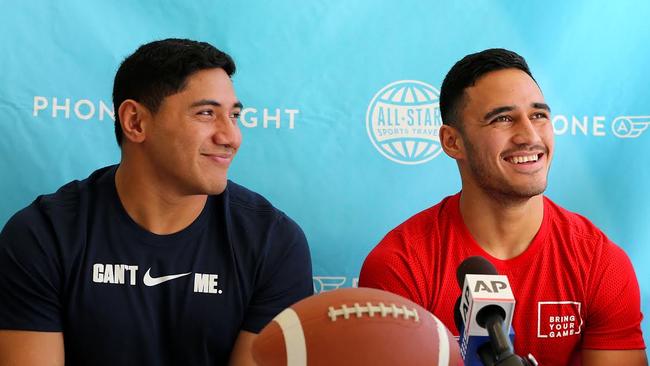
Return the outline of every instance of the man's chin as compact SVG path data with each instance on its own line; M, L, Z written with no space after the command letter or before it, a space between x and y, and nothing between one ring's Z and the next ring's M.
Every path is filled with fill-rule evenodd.
M213 184L209 187L207 187L205 194L210 195L218 195L224 192L227 186L227 181L225 180L222 182L217 183L219 184Z
M543 194L546 189L546 185L541 186L533 187L522 187L516 188L509 192L511 196L515 199L529 199Z
M217 195L223 193L226 188L227 184L227 178L224 176L217 177L212 177L208 179L203 179L199 181L196 181L192 189L193 193L191 194L202 195Z
M540 185L538 186L506 186L494 187L482 186L485 192L498 201L510 204L519 204L527 201L530 199L540 195L545 191L547 185Z

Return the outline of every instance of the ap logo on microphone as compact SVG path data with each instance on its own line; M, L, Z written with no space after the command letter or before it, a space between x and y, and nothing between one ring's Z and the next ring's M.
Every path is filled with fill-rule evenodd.
M538 302L538 338L556 338L577 335L581 333L581 327L583 323L581 316L581 303L572 301L546 301L544 302Z

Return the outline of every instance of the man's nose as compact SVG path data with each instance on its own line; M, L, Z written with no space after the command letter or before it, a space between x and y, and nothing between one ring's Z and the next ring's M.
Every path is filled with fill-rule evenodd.
M516 123L515 130L515 134L513 137L513 142L518 145L523 145L539 143L541 139L540 135L533 121L527 116L522 116Z
M240 146L241 142L241 133L237 121L233 120L230 116L225 116L219 119L216 123L215 132L214 130L213 139L214 143L220 145L226 145L232 147L236 149Z

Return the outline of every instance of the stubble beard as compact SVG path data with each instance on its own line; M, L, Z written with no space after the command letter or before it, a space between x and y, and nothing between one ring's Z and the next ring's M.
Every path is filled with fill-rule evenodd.
M547 177L541 182L532 182L531 184L524 186L512 184L503 177L491 173L489 168L482 160L477 158L479 154L472 143L465 139L465 144L467 148L467 155L470 171L478 187L490 197L501 204L506 205L520 204L544 192L547 186Z

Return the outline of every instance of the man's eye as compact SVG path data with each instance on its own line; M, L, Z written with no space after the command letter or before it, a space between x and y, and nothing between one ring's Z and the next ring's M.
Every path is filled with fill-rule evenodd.
M492 120L492 122L510 122L511 120L510 116L504 115L503 116L499 116Z
M230 118L235 119L239 119L241 117L241 113L239 112L235 113L232 113L230 117Z
M210 110L202 110L204 111L200 111L196 114L203 116L210 116L214 113Z
M548 119L548 115L547 114L542 112L537 112L539 113L535 113L533 116L534 119Z

